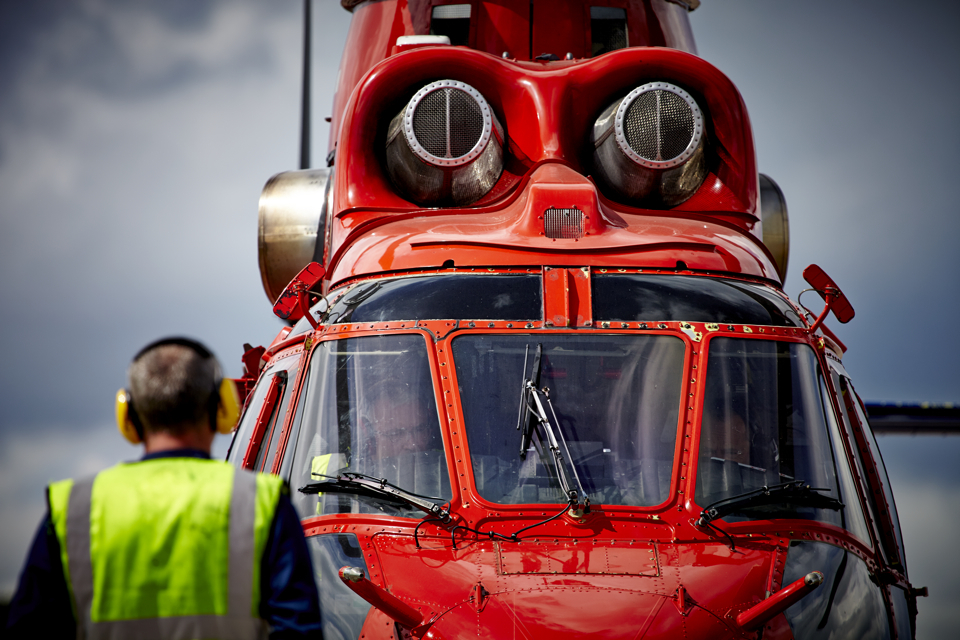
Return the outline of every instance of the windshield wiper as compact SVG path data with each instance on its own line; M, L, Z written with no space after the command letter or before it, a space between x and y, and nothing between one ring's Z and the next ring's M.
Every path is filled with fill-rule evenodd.
M707 526L710 522L740 510L771 505L792 504L810 507L828 509L836 511L844 508L844 504L834 498L818 493L822 491L829 491L829 489L811 487L801 480L770 486L765 486L760 489L720 500L704 508L697 523L700 526Z
M525 460L528 448L530 447L533 428L533 423L530 419L530 388L536 389L539 385L541 373L542 344L538 344L533 366L533 375L531 379L526 378L529 352L529 344L526 345L523 369L519 412L517 430L521 431L521 442L519 455L521 460Z
M590 502L581 483L551 402L548 389L538 389L541 375L542 344L538 344L533 366L533 374L531 378L526 377L526 368L530 345L526 345L520 407L517 429L521 431L520 459L525 460L536 425L540 425L545 435L547 445L553 457L559 482L571 508L588 514L590 510ZM572 487L565 462L559 446L560 441L570 461L570 466L577 489ZM555 431L546 411L544 403L548 406L557 427ZM537 432L538 437L542 443L543 437Z
M299 488L298 491L305 494L332 493L345 493L380 499L398 506L412 506L438 518L442 523L450 522L450 513L444 506L434 501L430 497L412 493L390 483L386 479L373 477L358 473L345 472L339 474L335 477L318 474L313 474L321 477L328 478L328 481L314 482Z

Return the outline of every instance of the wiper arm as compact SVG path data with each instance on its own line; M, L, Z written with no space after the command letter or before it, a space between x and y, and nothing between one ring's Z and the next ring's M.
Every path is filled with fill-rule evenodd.
M534 387L530 391L536 407L536 417L547 436L547 443L553 457L561 487L568 499L571 508L586 513L590 512L590 502L581 483L561 429L551 402L548 389L539 390ZM573 489L567 476L567 469L553 427L541 401L541 396L545 399L557 426L556 434L560 437L567 455L570 460L570 467L573 473L573 478L576 482L577 489Z
M715 520L742 509L781 504L797 504L803 506L828 509L836 511L844 508L844 504L834 498L818 493L829 489L811 487L801 480L770 486L765 486L760 489L724 499L711 504L704 508L697 522L698 526L704 526Z
M531 443L536 424L540 425L546 436L547 445L553 457L562 491L567 498L571 508L586 513L590 512L590 503L581 483L558 421L549 396L549 390L538 388L541 376L542 344L538 344L533 364L532 377L526 378L529 352L529 345L526 346L517 429L521 431L520 459L524 461ZM570 462L577 488L572 487L556 435L558 433ZM545 410L544 400L549 407L557 426L556 433Z
M346 493L382 499L397 505L412 506L438 518L444 523L449 522L451 517L449 512L444 506L433 501L427 497L412 493L390 483L386 479L373 477L357 473L344 472L335 476L322 476L331 480L310 483L297 490L305 494L314 494L326 492L335 493Z

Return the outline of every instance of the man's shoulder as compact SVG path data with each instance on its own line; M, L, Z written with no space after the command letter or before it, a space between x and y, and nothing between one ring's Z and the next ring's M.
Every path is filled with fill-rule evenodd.
M257 472L241 469L240 472L253 475L254 476L258 492L266 492L270 497L271 501L275 502L283 495L289 495L289 488L287 482L275 474L261 472Z

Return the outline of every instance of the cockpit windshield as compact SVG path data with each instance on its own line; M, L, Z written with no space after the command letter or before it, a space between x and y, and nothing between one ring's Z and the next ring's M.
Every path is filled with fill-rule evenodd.
M293 500L302 517L332 513L370 513L422 517L422 512L387 493L358 490L355 484L331 482L340 474L359 474L368 479L381 479L407 493L428 498L432 502L447 502L451 496L449 478L425 341L421 335L403 334L351 338L322 342L314 350L311 360L302 421L292 472ZM319 493L316 488L317 483L326 483Z
M815 494L798 491L784 493L783 500L734 510L727 519L804 518L825 521L841 526L844 515L839 508L822 508L821 496L840 500L835 462L818 382L818 365L812 349L804 344L766 340L717 337L709 342L698 464L696 498L698 504L705 507L769 487L791 483L817 490Z
M674 336L632 335L604 335L592 336L550 333L521 335L479 334L456 337L452 345L475 483L482 498L504 504L567 503L556 458L550 454L549 442L554 435L574 477L574 472L592 504L609 505L653 506L664 502L669 494L676 444L684 355L684 341ZM525 455L521 456L521 432L517 430L518 414L526 379L540 389L541 405L548 395L550 408L544 405L541 431L524 440ZM530 393L522 398L534 403ZM537 353L540 361L532 364Z

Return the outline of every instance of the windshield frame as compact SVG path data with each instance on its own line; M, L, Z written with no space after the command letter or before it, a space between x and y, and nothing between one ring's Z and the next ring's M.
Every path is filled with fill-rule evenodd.
M678 495L682 493L681 484L684 480L680 469L687 469L683 464L689 425L684 422L689 410L684 400L690 397L691 381L688 376L695 347L688 334L678 330L664 330L620 331L608 328L576 331L541 328L512 331L492 328L465 332L455 332L450 336L451 368L446 372L450 377L450 388L459 390L462 386L456 361L452 354L454 341L465 336L495 335L502 336L525 336L528 343L535 345L539 340L548 340L552 337L561 336L608 338L645 336L674 338L682 344L682 357L679 367L680 375L677 401L676 428L672 452L670 459L669 483L664 498L654 504L644 505L619 504L611 502L601 502L598 506L605 512L615 513L619 511L658 511L676 500ZM497 511L550 509L563 503L563 499L553 502L522 502L516 503L496 502L484 497L478 486L475 474L474 455L468 441L469 426L465 423L466 415L462 394L458 391L456 395L455 420L451 419L451 426L456 425L464 429L458 445L465 450L463 455L458 457L457 463L463 460L464 469L460 469L461 482L469 486L474 499L486 509ZM517 406L507 407L514 412L513 422L510 427L510 436L516 435L516 443L520 444L520 431L512 431L516 421ZM521 377L517 375L515 400L519 401L521 393Z
M698 507L705 508L710 504L701 504L701 450L705 430L704 415L707 410L707 395L709 391L710 362L713 341L719 339L734 339L804 345L815 364L814 377L806 383L811 386L805 392L812 393L817 404L823 413L822 420L824 444L829 448L830 458L828 464L832 477L832 487L819 487L822 494L836 499L843 503L845 509L862 510L857 490L852 496L847 496L839 464L845 464L847 454L842 445L843 434L838 429L833 399L827 379L829 368L816 341L811 339L802 331L778 331L758 334L748 326L731 326L729 331L711 332L705 336L702 346L702 371L703 383L697 393L696 404L698 408L693 420L697 426L695 440L692 444L691 463L695 470L691 488L691 496ZM853 528L843 526L847 514L839 513L837 523L828 517L807 517L799 516L788 518L790 522L799 523L803 522L840 529L859 540ZM732 515L719 521L726 527L750 527L772 519L761 516L745 517ZM829 512L821 509L819 514L829 516ZM808 484L815 481L808 478L803 478ZM822 396L826 385L827 397ZM862 541L868 548L870 541ZM836 451L839 443L842 450Z
M429 389L435 408L440 441L442 445L443 466L451 495L443 501L449 503L457 498L457 487L453 462L454 454L447 431L444 427L445 413L437 400L443 396L440 371L436 355L436 346L429 331L412 327L399 330L382 331L378 330L351 331L347 333L331 332L318 337L309 347L309 351L302 363L304 382L300 391L296 424L291 431L297 436L295 442L291 442L284 458L290 460L285 476L292 489L292 498L296 506L301 493L297 489L323 478L310 477L307 481L296 472L297 464L302 461L305 433L316 433L317 429L310 430L305 423L308 418L308 397L312 387L322 376L322 371L313 371L319 351L331 343L343 340L355 340L380 337L418 336L424 345L427 365L430 377ZM423 513L411 507L404 513L381 514L362 511L349 514L353 517L368 518L386 518L408 520L421 518ZM298 513L305 524L317 518L336 516L336 513L301 514L298 507Z

